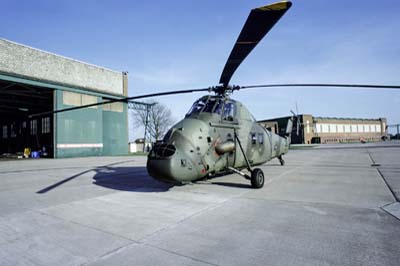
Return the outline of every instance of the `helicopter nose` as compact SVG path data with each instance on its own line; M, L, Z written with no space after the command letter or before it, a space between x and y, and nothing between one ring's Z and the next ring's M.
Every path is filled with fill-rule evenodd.
M182 152L173 145L171 144L156 144L153 148L148 157L147 164L147 170L150 176L158 180L166 182L179 183L179 184L187 182L194 179L196 171L194 166L190 159Z

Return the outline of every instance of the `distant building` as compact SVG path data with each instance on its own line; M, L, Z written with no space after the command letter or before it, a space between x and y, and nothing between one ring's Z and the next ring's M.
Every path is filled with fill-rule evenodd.
M152 147L152 143L150 141L146 141L146 145L144 142L144 138L138 138L133 142L129 142L129 150L131 153L142 152L149 152Z
M384 135L386 137L386 129L387 123L386 118L369 119L349 118L325 117L316 117L306 114L301 114L294 118L292 134L292 143L297 144L328 143L342 143L366 141L380 141ZM290 117L282 117L258 121L258 123L272 131L282 135L285 133L287 122ZM297 117L300 120L297 127Z

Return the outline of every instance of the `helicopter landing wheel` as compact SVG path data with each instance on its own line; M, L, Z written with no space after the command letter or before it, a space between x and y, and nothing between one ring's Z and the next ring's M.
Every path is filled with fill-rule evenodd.
M256 168L252 170L251 175L251 186L254 188L262 188L264 184L264 175L263 171L259 168Z
M281 166L284 166L285 164L285 160L282 158L279 159Z

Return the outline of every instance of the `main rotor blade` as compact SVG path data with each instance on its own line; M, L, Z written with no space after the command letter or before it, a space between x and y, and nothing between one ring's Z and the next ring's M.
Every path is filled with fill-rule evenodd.
M263 88L284 87L327 87L346 88L360 88L381 89L400 89L400 85L383 85L361 84L337 84L315 83L300 83L298 84L274 84L256 85L240 86L239 89Z
M234 46L222 72L219 82L225 87L229 84L229 82L235 71L253 49L269 31L282 16L291 7L292 3L288 1L276 3L253 9L250 13Z
M40 117L63 112L81 109L96 106L112 103L119 102L126 102L126 103L132 100L134 100L153 97L163 96L177 94L184 94L197 92L210 91L210 88L200 88L202 89L197 89L181 90L164 92L148 94L140 95L138 96L126 97L118 99L112 99L101 102L85 105L78 106L62 109L52 111L48 111L40 113L34 114L27 116L30 118Z

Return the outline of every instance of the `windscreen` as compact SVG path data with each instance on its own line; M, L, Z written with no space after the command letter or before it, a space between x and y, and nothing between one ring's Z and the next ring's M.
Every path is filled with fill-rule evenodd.
M186 116L190 116L194 114L202 112L213 113L221 114L222 106L222 100L217 98L201 98L193 104Z

